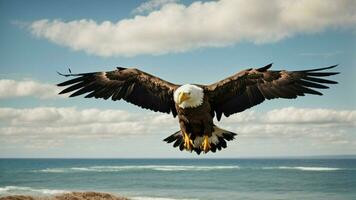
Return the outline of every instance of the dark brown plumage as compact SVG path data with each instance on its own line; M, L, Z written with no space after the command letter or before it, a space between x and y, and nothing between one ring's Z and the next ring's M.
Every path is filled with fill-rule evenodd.
M119 68L113 71L76 74L67 74L63 76L75 76L77 77L57 85L67 87L59 93L61 94L73 92L70 97L86 94L85 98L99 98L117 100L123 99L128 102L144 108L165 113L172 113L174 117L178 115L181 130L177 132L165 139L168 143L174 142L173 146L192 151L196 151L198 154L202 151L206 152L220 150L227 147L226 141L232 140L236 134L219 128L213 124L213 119L215 115L219 122L223 114L227 117L235 113L241 112L262 102L266 99L283 98L292 99L306 94L323 95L316 89L325 89L329 87L325 84L336 84L337 82L322 78L333 75L338 74L338 72L327 72L323 71L336 67L336 65L328 67L301 71L269 70L272 64L261 68L244 70L236 74L211 85L195 85L202 89L204 97L200 105L189 107L181 107L179 103L175 102L173 95L182 85L173 84L134 68Z
M180 86L173 84L151 75L136 69L130 69L118 67L117 70L106 72L99 72L75 74L66 74L70 76L76 76L78 77L58 84L58 86L67 86L67 88L61 91L59 94L65 94L63 93L73 92L70 97L78 96L83 94L87 94L84 98L102 98L106 100L110 98L115 101L123 99L128 102L146 109L167 113L172 112L173 116L177 114L172 96L175 89Z
M219 121L223 113L227 117L235 113L241 112L262 102L266 99L283 98L292 99L298 96L303 96L306 94L321 95L323 94L313 88L322 89L330 88L323 84L336 84L337 82L330 80L319 78L338 74L338 72L324 72L322 71L336 67L338 65L322 68L299 71L290 71L280 70L276 71L268 70L273 64L270 64L266 66L258 69L250 69L244 70L234 75L208 86L203 86L205 93L209 96L212 108L215 112Z

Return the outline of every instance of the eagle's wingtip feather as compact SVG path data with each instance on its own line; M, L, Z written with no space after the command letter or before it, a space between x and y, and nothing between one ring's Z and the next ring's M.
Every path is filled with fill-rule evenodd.
M273 63L271 63L263 67L257 69L258 72L264 72L270 68L272 67Z

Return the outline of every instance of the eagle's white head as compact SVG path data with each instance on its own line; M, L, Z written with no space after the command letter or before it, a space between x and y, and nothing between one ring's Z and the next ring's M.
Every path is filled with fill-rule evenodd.
M174 100L176 104L178 104L179 107L184 108L193 108L202 105L203 101L204 95L203 89L195 85L187 84L181 86L174 91Z

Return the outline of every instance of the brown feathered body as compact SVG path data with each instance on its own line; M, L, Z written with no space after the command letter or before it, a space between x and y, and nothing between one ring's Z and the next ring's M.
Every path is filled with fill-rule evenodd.
M207 136L209 139L210 151L215 152L222 149L227 147L226 141L232 140L236 134L232 132L221 129L213 123L214 113L210 105L208 96L205 96L201 105L196 107L190 108L180 108L176 103L176 109L180 127L180 131L179 131L165 139L168 143L175 141L174 147L179 147L180 150L186 149L191 151L195 151L198 155L203 151L202 144L204 136ZM187 133L193 144L191 149L187 149L184 142L183 133Z
M211 113L211 108L207 97L204 97L203 103L199 106L194 108L180 108L177 104L176 106L176 110L177 108L179 122L181 130L194 136L201 136L205 133L210 135L213 131L213 118L214 116L212 111Z

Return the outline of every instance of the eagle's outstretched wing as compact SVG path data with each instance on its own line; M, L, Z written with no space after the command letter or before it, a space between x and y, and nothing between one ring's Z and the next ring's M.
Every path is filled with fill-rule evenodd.
M140 107L156 111L167 113L171 112L175 117L177 114L173 98L173 92L179 85L173 84L134 68L117 68L117 70L105 72L99 72L76 74L68 74L63 76L78 76L75 78L58 84L58 86L65 86L67 87L58 94L65 94L63 93L74 92L69 96L72 97L88 93L84 98L91 98L91 97L107 99L117 100L124 99L124 100Z
M283 98L293 99L299 96L304 96L305 93L317 95L322 95L322 93L310 88L324 89L329 88L323 84L336 84L337 82L318 77L323 77L338 74L338 72L324 72L323 70L334 68L338 65L328 67L301 71L276 71L268 70L273 64L257 69L250 69L244 70L232 76L211 85L203 86L206 94L209 95L210 103L212 108L215 112L219 121L223 113L227 117L232 114L243 111L262 102L266 99Z

